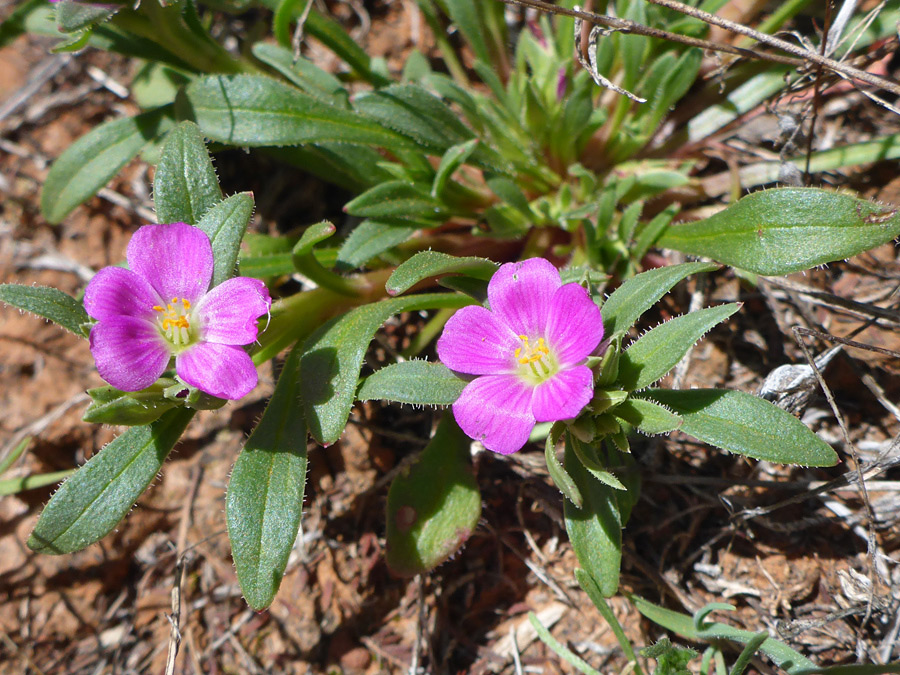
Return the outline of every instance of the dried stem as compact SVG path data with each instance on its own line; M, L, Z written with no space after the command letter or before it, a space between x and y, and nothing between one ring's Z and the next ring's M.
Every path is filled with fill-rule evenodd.
M698 39L650 27L625 19L561 7L542 0L500 0L505 3L529 7L560 15L576 17L588 22L605 26L620 32L648 36L710 50L728 53L752 59L765 60L800 67L812 62L852 80L858 80L900 95L900 84L831 59L783 40L673 0L647 0L655 4L666 7L703 21L752 38L759 42L794 55L788 56L735 47L731 45Z

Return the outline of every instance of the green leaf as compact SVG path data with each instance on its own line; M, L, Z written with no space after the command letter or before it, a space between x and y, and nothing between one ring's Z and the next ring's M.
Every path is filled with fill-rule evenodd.
M444 0L446 10L469 44L477 59L486 63L490 63L491 59L482 22L478 9L478 4L468 0Z
M459 308L472 302L468 298L454 293L436 293L389 299L356 308L326 323L310 336L304 346L304 353L301 360L301 379L303 391L303 402L311 434L319 442L328 446L338 440L346 424L355 396L359 374L365 353L376 330L391 316L400 312L444 308Z
M594 669L586 662L564 645L554 638L548 629L543 625L532 611L529 611L528 616L529 621L540 640L556 653L559 657L568 663L574 668L587 675L600 675L600 673Z
M645 312L680 281L693 274L713 271L719 268L716 264L694 262L648 270L626 281L610 295L601 309L606 336L611 337L625 333L637 320Z
M703 623L699 631L695 626L691 617L656 605L638 596L629 594L628 597L641 614L655 623L688 639L695 641L713 641L727 639L746 644L755 638L757 634L750 631L741 630L721 623ZM779 668L786 670L791 675L799 675L803 673L818 672L814 663L787 646L773 639L769 638L760 645L760 651L773 660Z
M428 151L442 153L453 146L472 139L472 133L443 101L417 84L400 84L376 91L361 94L355 97L353 103L355 109L367 117L377 120L385 127L392 129L414 141L418 146Z
M692 346L701 339L710 329L736 312L740 307L740 303L730 303L724 305L708 308L677 317L657 326L646 333L621 354L617 383L623 388L629 391L639 390L652 384L669 372L683 357Z
M345 241L338 254L338 261L351 267L357 267L362 265L395 246L404 242L420 229L420 225L410 225L408 221L396 221L374 220L368 219L357 225Z
M123 392L111 386L107 386L89 389L87 393L91 396L92 402L85 412L82 418L84 422L116 425L137 426L150 424L177 405L175 401L165 398L162 387L154 385L144 390L136 392Z
M375 86L383 86L390 84L390 80L372 70L370 56L356 42L348 33L341 24L320 14L314 7L309 14L305 26L305 30L332 50L362 77Z
M684 421L681 431L700 440L723 449L757 459L781 463L808 466L833 466L839 461L833 449L793 416L764 399L739 391L712 389L699 389L672 391L655 389L646 391L642 396L663 404L683 417Z
M233 145L258 146L296 145L305 143L334 142L391 147L406 147L409 143L403 137L361 114L329 105L293 87L267 77L251 75L209 76L197 79L187 87L176 105L183 116L193 119L210 138Z
M572 449L578 459L589 474L602 483L607 486L620 491L624 491L627 489L618 478L604 468L598 459L596 451L593 446L585 444L573 435L570 441Z
M57 24L60 31L64 33L73 33L84 29L107 20L113 16L120 8L112 6L84 3L72 0L64 0L56 3L55 7Z
M34 474L10 479L0 480L0 496L10 495L37 488L58 483L74 473L74 469L60 471L41 474Z
M291 51L281 46L257 41L252 48L252 52L255 57L275 69L310 95L327 103L349 109L348 93L341 82L337 78L316 66L310 61L302 56L296 59Z
M683 421L681 417L652 401L645 399L631 398L616 407L614 414L627 422L641 432L647 435L667 434L682 427Z
M253 193L245 192L233 195L219 202L207 211L197 224L210 238L215 263L212 284L215 286L234 276L240 251L240 245L252 217L254 206Z
M408 290L421 281L431 277L453 273L461 273L478 279L489 280L497 270L497 264L485 258L473 257L457 257L435 251L423 251L416 254L397 267L386 283L386 290L391 295L398 295Z
M545 459L549 473L554 483L560 491L574 506L581 508L584 502L583 498L575 482L559 461L557 454L557 445L562 434L565 430L565 426L561 423L555 423L545 441Z
M91 321L81 303L58 289L50 287L32 286L13 284L0 284L0 300L12 306L49 320L80 337L86 337L90 332L83 327Z
M622 524L616 495L617 490L597 480L588 473L573 449L571 436L567 434L564 467L576 484L583 499L582 507L578 507L568 500L564 502L566 529L580 565L597 583L604 597L609 597L615 594L618 588L621 559L622 538L621 533Z
M345 205L344 210L351 215L375 219L396 218L401 219L444 218L447 214L442 203L433 197L421 186L404 181L396 180L381 183L363 193Z
M205 213L223 198L216 174L199 127L194 122L186 121L181 123L167 134L154 180L154 199L158 220L162 223L184 222L196 226Z
M430 195L436 198L443 194L447 184L453 174L469 157L476 148L480 139L474 138L472 139L452 146L446 151L442 157L434 178Z
M453 404L458 398L467 382L457 376L442 364L418 360L392 364L377 371L364 380L357 394L357 400L364 401L376 399L418 405L426 405L445 406Z
M397 476L390 487L387 504L386 560L392 571L405 576L410 576L433 569L459 550L475 529L481 514L481 497L472 469L469 448L471 442L455 423L451 414L447 413L443 417L433 438L415 463Z
M114 120L96 127L69 146L52 165L44 184L41 196L41 212L48 221L55 224L60 222L77 206L92 196L125 166L130 161L162 130L164 118L169 108L161 108L132 117Z
M889 241L900 235L900 216L896 208L889 208L845 194L814 188L781 188L752 193L709 219L673 226L659 239L659 245L691 254L707 256L717 261L763 275L784 275L855 255Z
M299 396L299 347L295 347L285 363L274 392L259 423L248 439L235 464L228 486L226 502L227 525L238 579L245 598L253 610L260 611L270 605L280 585L300 525L303 503L307 463L307 433L305 420L297 403Z
M56 554L71 553L82 549L104 537L122 520L159 471L163 462L192 418L194 411L181 408L168 412L158 421L149 426L133 427L115 439L75 472L58 490L44 509L27 543L32 550L43 553Z

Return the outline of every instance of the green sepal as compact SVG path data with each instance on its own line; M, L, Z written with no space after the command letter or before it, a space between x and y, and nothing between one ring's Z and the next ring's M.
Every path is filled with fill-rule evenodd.
M131 426L147 425L156 420L179 403L165 397L163 393L163 387L159 382L143 390L135 392L123 392L109 385L87 390L92 402L83 415L82 420L91 423Z
M642 433L650 436L669 433L680 428L684 422L681 416L652 401L646 399L632 398L623 403L615 409L614 414Z
M481 497L471 464L469 449L471 442L455 423L451 414L445 413L433 438L414 464L401 472L391 484L387 504L386 561L393 572L406 576L430 571L457 552L473 532L481 514Z
M554 483L567 500L577 507L582 507L584 500L575 482L560 462L557 455L557 446L566 428L563 423L557 422L552 427L545 441L545 459L550 476Z

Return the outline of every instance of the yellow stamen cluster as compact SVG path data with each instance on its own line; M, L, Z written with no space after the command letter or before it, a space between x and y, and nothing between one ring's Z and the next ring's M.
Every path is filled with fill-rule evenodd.
M524 365L540 361L544 355L549 354L549 350L545 343L544 338L539 338L537 345L530 347L529 342L529 338L525 335L518 335L519 339L523 341L523 347L516 348L514 355L520 364ZM523 356L523 351L524 349L525 355Z
M152 309L160 313L160 326L167 339L175 345L179 346L188 343L191 339L189 318L191 307L189 299L173 297L169 303L164 307L155 304Z

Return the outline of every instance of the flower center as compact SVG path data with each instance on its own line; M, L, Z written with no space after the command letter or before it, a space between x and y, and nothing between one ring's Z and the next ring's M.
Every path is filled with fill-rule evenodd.
M191 303L188 299L175 297L164 307L157 305L152 308L159 313L157 320L161 331L165 338L176 348L184 347L190 344L193 338L190 321L191 317Z
M557 368L549 348L546 344L544 338L540 338L533 345L527 335L518 335L522 345L515 349L514 356L520 366L519 373L531 379L542 381L553 375Z

